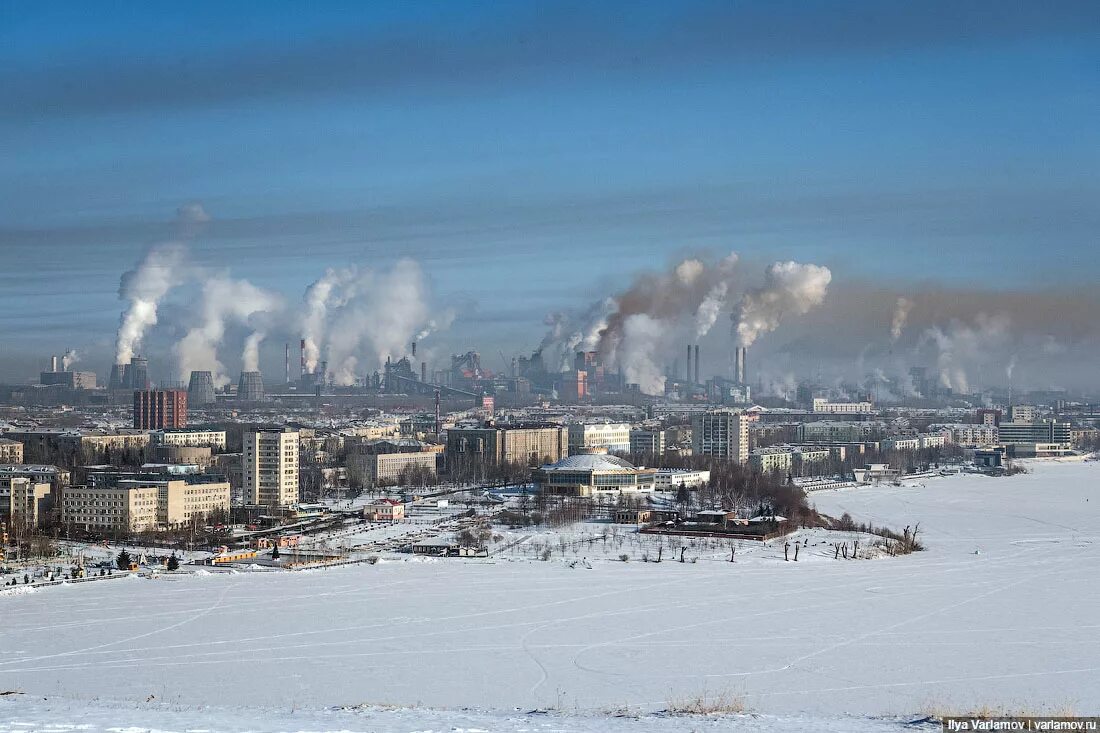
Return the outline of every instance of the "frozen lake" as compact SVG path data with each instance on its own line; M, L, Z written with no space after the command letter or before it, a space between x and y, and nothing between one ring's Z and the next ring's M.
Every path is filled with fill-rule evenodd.
M1031 474L999 479L971 476L932 479L917 487L872 487L813 494L820 511L900 527L919 522L927 551L909 557L845 562L815 555L812 562L787 563L764 557L736 563L704 559L695 564L598 561L575 569L559 561L408 561L304 573L211 574L153 581L134 579L49 589L26 595L0 596L0 689L45 696L241 706L418 705L445 708L472 706L505 710L547 707L591 713L627 705L650 711L701 693L736 695L753 711L782 715L909 715L933 707L1072 707L1078 714L1095 713L1100 694L1100 530L1100 463L1033 463Z

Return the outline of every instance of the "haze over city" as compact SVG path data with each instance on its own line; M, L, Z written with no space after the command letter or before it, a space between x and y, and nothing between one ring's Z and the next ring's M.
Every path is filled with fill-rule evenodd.
M1100 286L1100 3L767 0L249 2L0 2L0 733L363 733L429 731L621 733L928 733L985 730L1091 730L1100 725L1100 666Z

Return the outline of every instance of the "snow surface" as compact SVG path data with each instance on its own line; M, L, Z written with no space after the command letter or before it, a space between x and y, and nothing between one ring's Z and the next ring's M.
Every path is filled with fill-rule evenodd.
M0 730L16 730L7 718L36 715L59 728L74 723L146 730L231 729L258 711L297 709L300 720L260 714L272 730L450 730L461 715L483 730L541 730L541 717L499 712L551 709L570 713L545 719L553 730L683 730L683 718L599 718L611 709L650 713L702 694L733 696L764 718L725 722L749 730L794 730L812 717L814 730L894 730L903 723L842 716L914 716L925 710L998 706L1036 710L1065 706L1082 715L1100 711L1100 623L1094 611L1100 601L1100 463L1033 462L1030 474L1006 478L967 475L930 479L915 487L874 486L818 492L811 497L821 511L894 526L919 523L927 551L907 557L844 561L812 552L813 562L782 562L782 541L731 564L716 554L693 563L539 561L519 556L477 561L421 558L296 573L222 573L45 588L28 595L0 595L0 689L26 692L1 699ZM365 704L458 709L472 705L490 712L375 711L379 720L344 720L324 707ZM184 712L195 702L240 712L211 713L216 722ZM74 712L121 698L132 707L106 707L86 720Z

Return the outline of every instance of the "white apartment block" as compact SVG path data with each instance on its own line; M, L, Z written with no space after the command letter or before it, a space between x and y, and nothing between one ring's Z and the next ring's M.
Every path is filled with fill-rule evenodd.
M749 452L748 426L749 420L748 416L740 411L729 409L717 409L693 416L692 447L693 455L707 455L744 464L747 460Z
M995 445L999 439L997 427L991 424L977 424L959 423L957 424L945 424L933 425L929 428L931 432L944 435L948 442L964 445Z
M190 447L209 447L215 451L224 451L226 447L226 432L218 430L184 429L177 430L163 430L153 432L151 436L153 442L157 444Z
M244 494L246 502L275 508L289 506L297 503L299 499L299 433L288 429L272 429L246 432L244 436L242 461Z
M629 424L623 423L576 423L568 425L568 447L570 456L581 453L583 449L604 448L609 453L628 453L631 448L631 428Z

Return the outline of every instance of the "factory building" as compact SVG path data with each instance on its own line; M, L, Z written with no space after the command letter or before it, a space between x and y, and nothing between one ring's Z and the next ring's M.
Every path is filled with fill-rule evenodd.
M198 407L207 405L214 404L216 400L212 372L208 371L191 371L190 376L188 390L188 402L190 406Z
M508 427L489 425L481 428L457 428L447 430L446 450L448 462L470 458L475 458L494 463L508 462L526 465L537 465L544 462L555 462L569 454L569 443L568 428L556 425L522 426Z
M261 372L257 371L243 371L240 375L237 392L237 400L253 402L262 402L265 397L263 380Z
M97 380L95 372L81 371L55 371L40 372L40 384L44 386L61 386L69 389L84 390L89 390L97 388Z
M245 432L242 464L244 492L246 502L273 508L291 506L299 501L299 432L288 429L271 429Z
M600 449L593 449L594 452L569 456L551 464L543 465L532 473L540 492L553 495L588 498L598 496L650 492L654 490L656 469L639 469L624 459L606 454Z
M19 441L6 438L0 438L0 464L23 464L24 456L23 444Z
M749 450L748 430L749 416L741 411L726 408L713 410L692 416L692 446L693 454L710 456L739 463L745 463L748 458Z
M570 455L579 453L586 449L603 448L609 453L628 453L631 448L631 429L629 424L623 423L573 423L568 426L568 443Z
M181 389L157 390L143 389L134 391L133 406L133 424L135 429L152 430L176 429L185 427L187 422L187 392Z

